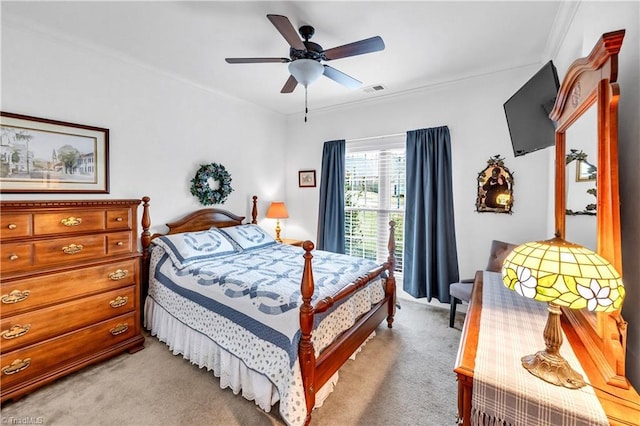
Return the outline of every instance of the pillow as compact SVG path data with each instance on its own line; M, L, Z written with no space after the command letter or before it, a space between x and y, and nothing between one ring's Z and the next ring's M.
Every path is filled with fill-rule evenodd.
M221 228L220 230L235 242L241 249L246 250L261 248L278 243L271 236L259 226L252 224L246 224L244 225L239 225L231 227Z
M500 272L502 268L503 261L511 252L518 245L495 240L492 241L492 242L490 255L486 269L487 271L496 272Z
M237 251L231 242L217 229L204 230L206 231L180 233L163 236L153 240L153 243L163 248L178 269L182 269L196 262L209 258L222 256L235 253Z

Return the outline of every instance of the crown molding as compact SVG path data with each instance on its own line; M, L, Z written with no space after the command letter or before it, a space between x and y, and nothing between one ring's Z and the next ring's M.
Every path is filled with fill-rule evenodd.
M543 53L542 61L545 61L556 58L561 47L574 19L577 12L581 4L581 0L576 1L563 1L559 3L559 7L550 31L548 35L546 44Z
M29 20L12 16L5 15L2 16L2 23L3 27L32 34L32 35L46 39L54 43L70 45L101 56L113 59L121 63L136 67L163 77L195 88L238 103L247 104L264 111L279 115L285 115L281 113L249 101L228 94L224 92L180 75L149 64L129 55L123 54L118 51L75 37L54 29L36 24Z
M526 69L540 66L541 62L534 62L505 68L483 71L485 72L471 73L455 76L449 79L432 82L421 86L406 90L385 94L379 94L373 97L345 102L338 104L322 107L317 107L313 109L315 113L335 111L350 109L355 107L374 104L380 102L385 102L391 99L414 95L435 90L467 81L484 78L521 69ZM295 113L284 114L289 117L300 116L305 115L301 112L293 112Z

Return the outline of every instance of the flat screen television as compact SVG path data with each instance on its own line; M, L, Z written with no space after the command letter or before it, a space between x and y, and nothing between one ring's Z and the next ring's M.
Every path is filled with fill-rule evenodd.
M543 148L555 145L555 123L549 118L549 114L553 108L559 87L559 81L556 68L550 60L509 99L504 104L504 109L510 134L514 155L521 156Z

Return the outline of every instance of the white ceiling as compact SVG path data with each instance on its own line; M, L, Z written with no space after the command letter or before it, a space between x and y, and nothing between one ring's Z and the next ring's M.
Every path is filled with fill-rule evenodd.
M330 61L326 63L363 82L361 89L347 89L324 76L308 87L309 108L313 110L416 90L446 82L518 67L540 65L549 60L557 43L557 19L561 19L567 3L540 1L519 2L509 1L434 2L430 1L361 1L349 2L327 1L231 1L53 2L12 2L2 0L2 21L55 36L190 82L204 88L246 100L282 114L300 113L304 104L304 87L298 86L292 94L281 94L280 90L289 75L286 63L249 64L226 64L224 57L288 57L288 44L267 18L267 14L287 15L296 29L305 24L315 26L316 32L311 40L326 49L378 35L382 37L387 47L383 51ZM380 84L386 88L372 94L362 89Z

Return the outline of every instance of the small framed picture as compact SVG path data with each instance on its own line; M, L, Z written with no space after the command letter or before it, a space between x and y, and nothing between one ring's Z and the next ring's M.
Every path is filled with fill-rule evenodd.
M109 133L108 129L2 112L0 112L0 193L109 193Z
M595 181L597 177L597 167L590 163L585 159L578 159L576 165L576 181L578 182Z
M302 170L298 172L299 174L299 187L316 187L316 171L314 170Z

